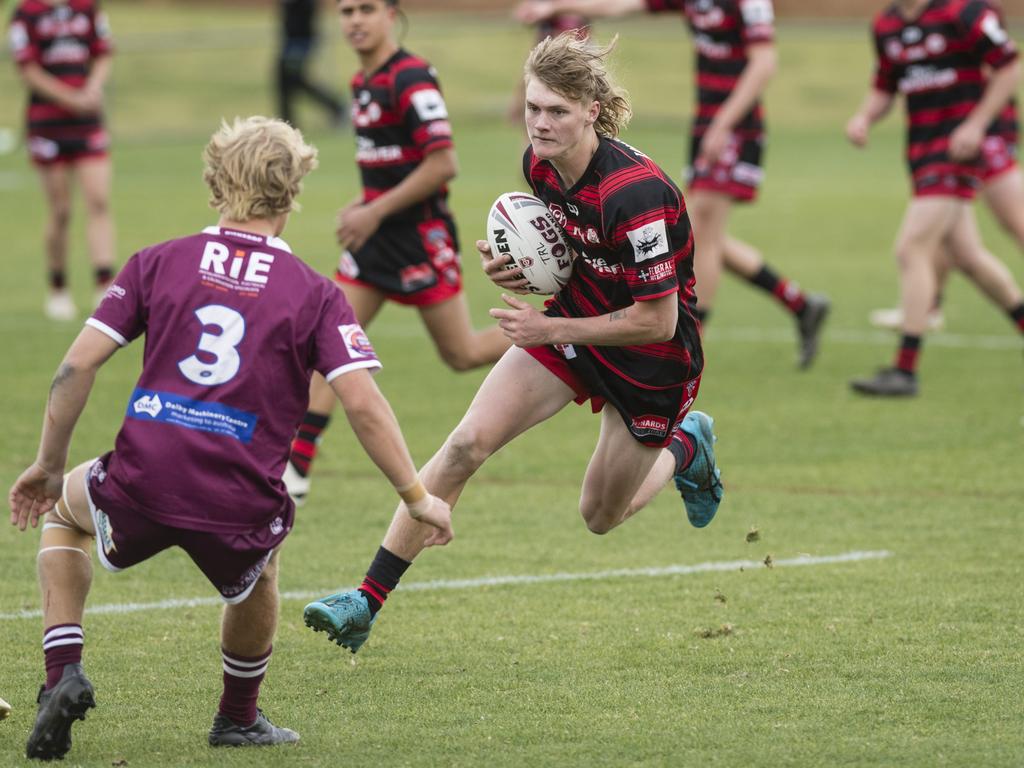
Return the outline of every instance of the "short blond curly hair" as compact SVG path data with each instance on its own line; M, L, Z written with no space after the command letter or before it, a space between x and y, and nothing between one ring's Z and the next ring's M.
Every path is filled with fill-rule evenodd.
M597 133L615 139L633 116L628 93L613 82L607 67L607 60L617 41L617 36L605 47L598 47L588 40L580 38L574 29L553 37L547 37L533 48L524 66L524 79L535 78L546 87L568 99L585 104L596 101L600 104L600 112L594 126Z
M243 222L253 219L269 219L300 208L295 199L301 191L303 178L317 166L317 149L305 142L300 132L283 121L260 116L252 116L244 119L236 117L231 124L222 121L220 129L212 137L202 153L205 165L203 179L211 191L209 205L231 220Z

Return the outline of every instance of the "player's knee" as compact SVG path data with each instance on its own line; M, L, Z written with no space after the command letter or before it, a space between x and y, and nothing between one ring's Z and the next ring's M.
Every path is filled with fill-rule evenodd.
M465 372L477 367L477 362L468 350L461 348L443 348L439 348L439 353L444 363L457 372Z
M598 503L591 503L581 499L579 511L589 531L597 535L607 534L614 526L617 510L611 510L605 505Z
M461 477L468 478L483 464L493 451L483 439L478 430L470 426L459 425L447 439L444 449L444 461L446 469L455 473Z
M89 195L85 202L86 211L88 216L93 217L106 216L109 212L109 199L104 195Z
M50 211L50 224L52 229L61 232L66 231L70 225L71 215L70 205L59 204L52 207Z

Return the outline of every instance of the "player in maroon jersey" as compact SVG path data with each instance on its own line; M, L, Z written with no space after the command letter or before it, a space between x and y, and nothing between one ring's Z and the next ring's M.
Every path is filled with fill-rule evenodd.
M980 238L971 203L982 181L982 148L988 128L1005 107L1016 88L1020 72L1016 47L1005 31L996 12L985 0L897 0L874 19L874 35L878 62L873 87L845 129L849 140L857 146L865 146L870 126L888 113L897 93L905 95L908 115L907 158L914 192L895 245L899 265L903 319L900 345L893 366L879 370L873 377L851 380L852 389L863 394L885 396L912 396L919 390L916 372L921 342L936 295L935 264L947 248L958 266L1024 333L1024 297L1007 269L986 251Z
M399 47L393 30L398 12L398 0L339 0L337 5L343 33L359 57L360 69L352 79L351 117L357 140L356 158L362 177L363 195L338 213L337 237L343 251L335 277L362 325L367 327L387 300L416 308L442 359L455 371L466 371L496 361L509 345L497 327L474 331L462 287L457 231L447 203L447 183L456 175L457 163L447 109L431 64ZM332 393L320 378L314 379L308 412L293 444L285 479L295 500L301 504L310 489L309 472L335 402Z
M208 738L211 745L266 745L298 741L297 733L272 725L255 704L269 662L278 613L277 552L292 526L295 509L281 480L291 438L305 406L311 372L316 369L329 381L364 449L403 498L408 513L438 526L442 535L451 538L448 505L429 495L419 480L395 417L370 375L381 364L341 292L297 258L280 238L305 175L316 165L316 152L285 122L256 117L222 126L206 147L204 177L221 220L200 233L145 248L129 260L64 358L51 386L38 456L10 490L11 522L22 530L44 518L38 561L43 603L46 678L26 755L42 759L61 758L71 748L70 725L94 705L93 689L82 669L83 611L91 579L90 539L95 537L98 557L107 569L120 572L174 545L186 550L226 602L222 626L223 695ZM73 430L98 370L116 351L144 333L146 340L142 370L112 451L64 473Z
M981 196L999 224L1017 243L1024 253L1024 180L1017 162L1020 126L1016 100L1012 99L989 127L981 149ZM948 275L955 265L948 249L937 264L936 275L937 292L934 304L928 315L929 331L943 326L942 295ZM896 308L874 310L869 317L873 325L899 331L903 322L902 309ZM990 5L1001 14L998 3L988 0ZM1005 266L1000 262L992 267L1005 272Z
M798 330L798 367L807 369L817 355L821 330L831 306L826 296L805 294L791 281L776 274L754 247L727 234L728 220L734 203L753 202L763 174L761 166L764 138L761 97L776 68L772 0L535 0L519 4L519 18L532 22L558 13L577 12L592 16L616 16L637 12L682 12L692 30L697 50L697 111L691 128L690 165L687 169L689 208L699 245L695 260L699 312L704 321L710 312L723 267L773 295L793 316Z
M94 270L97 303L114 275L114 228L110 207L111 165L108 154L109 138L102 121L103 89L111 70L111 43L107 21L95 0L22 0L15 8L8 33L20 76L30 93L27 111L27 145L31 159L39 174L49 209L44 241L51 288L43 309L50 319L71 320L77 311L67 286L67 249L73 179L77 178L85 201L87 244Z
M578 508L589 530L605 535L639 511L674 477L691 524L701 528L712 521L723 494L714 456L712 418L691 409L698 392L703 360L693 289L693 237L681 192L649 157L615 138L630 116L628 97L609 80L604 62L611 48L599 49L569 32L534 47L526 66L526 124L531 143L523 158L526 180L560 223L577 254L569 283L540 311L514 296L503 294L507 308L490 310L513 345L486 377L463 419L422 471L423 482L432 492L454 505L474 471L504 445L573 402L590 404L601 416L600 435L585 474ZM426 546L445 541L443 533L396 516L360 588L316 600L305 608L305 622L354 652L365 642L375 615L414 557ZM522 291L525 282L519 269L508 270L509 257L492 257L486 240L476 242L491 280L509 291Z

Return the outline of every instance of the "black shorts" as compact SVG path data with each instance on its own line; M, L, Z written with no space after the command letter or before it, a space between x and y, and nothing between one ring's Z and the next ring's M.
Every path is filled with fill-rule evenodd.
M461 268L456 230L451 218L438 218L419 223L387 222L356 252L345 251L341 256L335 278L338 282L367 286L382 292L392 301L418 306L427 306L448 300L461 291Z
M594 413L600 412L606 403L611 404L619 413L634 439L647 447L666 447L671 440L674 427L686 416L696 399L700 384L700 374L671 388L649 389L638 387L617 376L593 357L585 347L573 345L547 345L524 349L572 389L576 395L575 402L582 405L589 400Z

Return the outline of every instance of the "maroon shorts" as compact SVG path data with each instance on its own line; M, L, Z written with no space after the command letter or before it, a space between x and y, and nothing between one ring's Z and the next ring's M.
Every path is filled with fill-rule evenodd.
M1016 144L1001 136L987 136L983 142L981 149L982 168L980 178L983 184L987 183L1006 172L1012 170L1017 166L1016 157Z
M29 134L27 138L27 146L30 157L34 164L41 167L63 164L73 164L84 159L106 157L109 150L109 136L103 128L98 128L82 135L57 138Z
M755 200L758 188L763 178L762 161L763 141L761 137L745 137L733 132L726 147L714 165L698 164L701 136L691 136L691 163L685 172L687 185L690 190L704 190L725 194L737 202L751 202Z
M462 288L461 271L456 233L452 221L445 219L434 219L416 224L386 222L356 253L345 251L341 256L335 276L337 282L364 286L382 292L390 301L413 306L429 306L443 302L459 294Z
M268 540L265 529L251 535L207 532L171 527L152 519L137 509L125 504L104 486L108 453L94 461L86 476L85 489L96 534L97 553L104 567L113 572L121 571L139 563L172 546L177 546L184 550L218 591L225 602L232 604L240 603L248 597L273 553L287 535L291 525L282 524L280 533L276 533Z
M600 412L607 402L616 408L634 439L647 447L666 447L671 441L674 428L686 415L697 398L701 375L668 389L641 389L626 382L598 363L584 347L572 345L545 346L526 348L524 350L573 390L576 403L582 405L589 400L594 413Z

